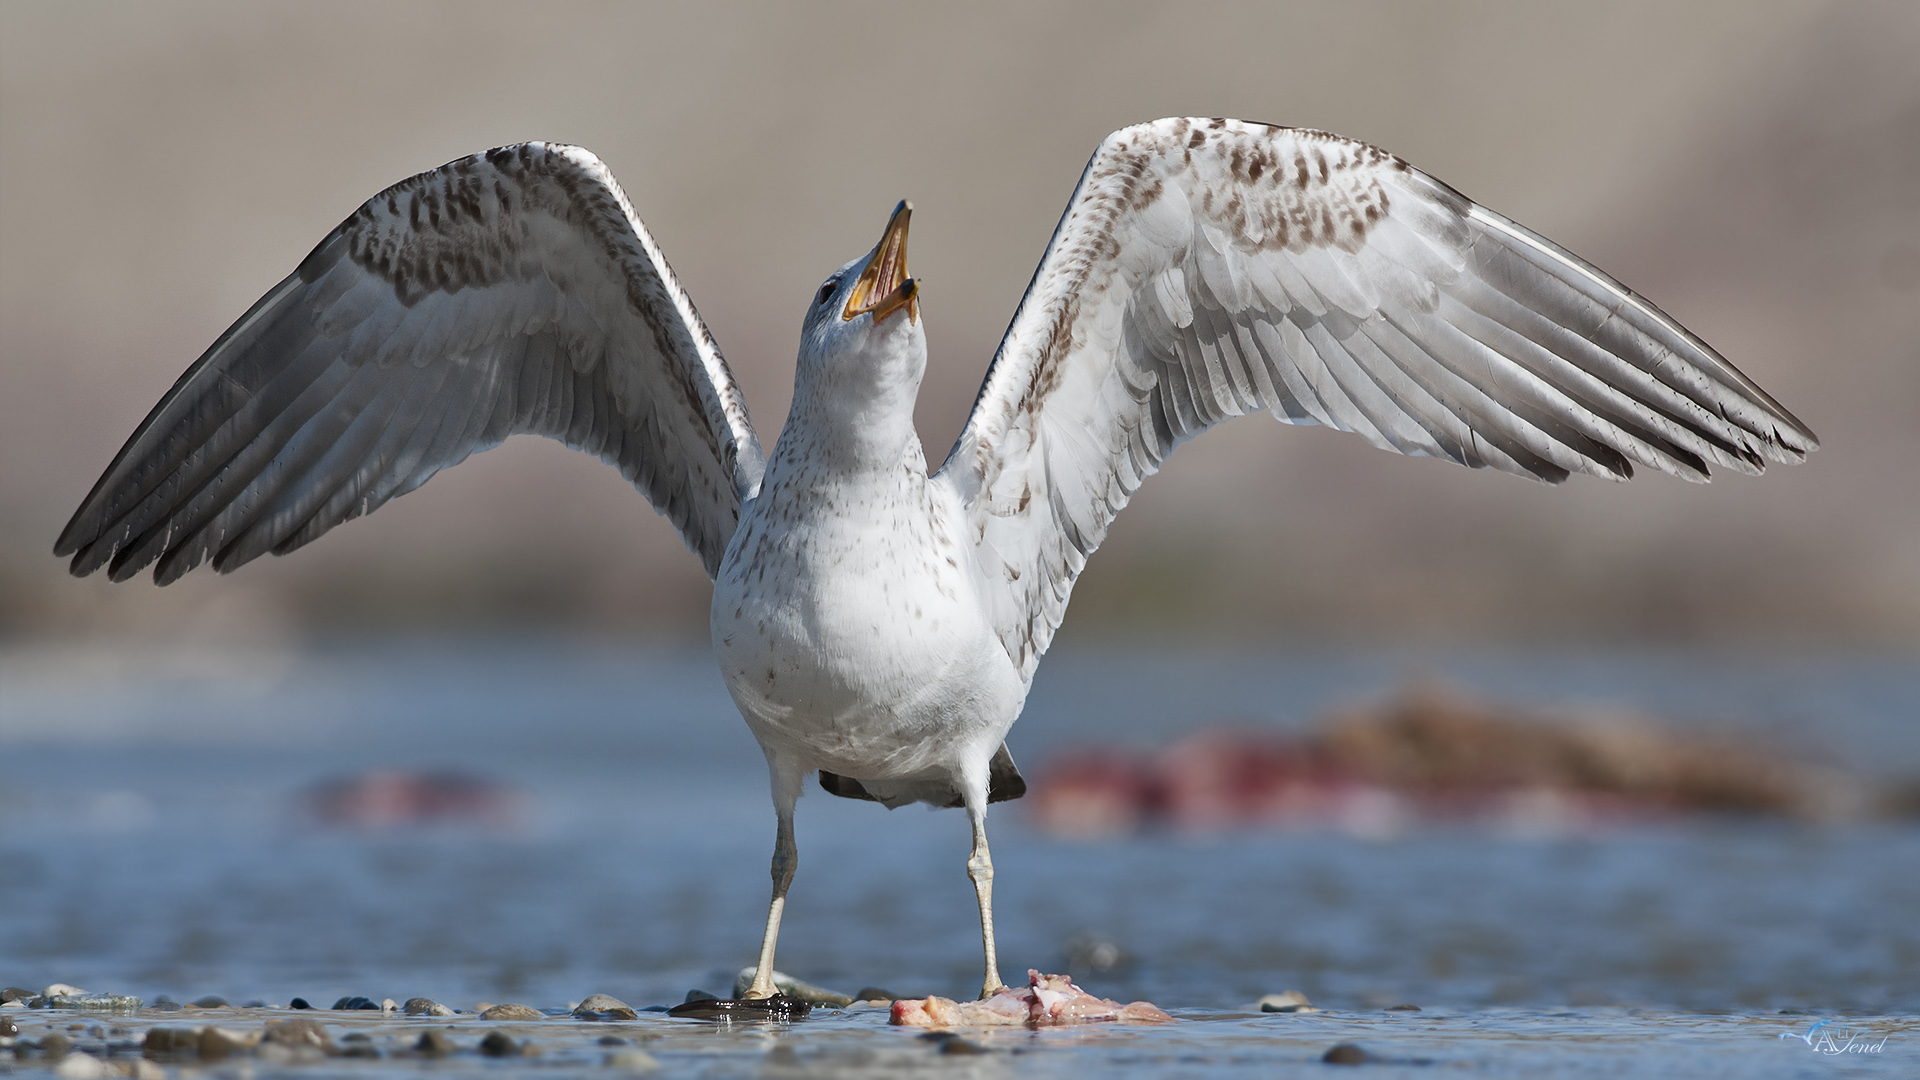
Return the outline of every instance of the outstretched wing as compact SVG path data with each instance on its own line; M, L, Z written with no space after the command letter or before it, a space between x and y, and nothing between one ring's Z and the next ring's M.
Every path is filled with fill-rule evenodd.
M56 543L77 576L105 567L120 581L157 559L155 580L166 585L207 559L224 572L270 551L281 555L423 483L434 473L519 432L550 436L615 464L673 524L713 574L733 532L741 501L757 491L764 460L737 386L703 323L611 174L593 154L573 146L527 142L458 160L395 185L365 203L213 345L157 405L99 480Z
M1657 308L1581 259L1376 148L1325 133L1224 120L1166 119L1114 132L1094 154L992 364L971 417L940 474L968 507L983 569L1006 584L990 601L1007 651L1028 674L1060 623L1074 580L1131 494L1180 443L1225 418L1266 408L1282 421L1351 430L1379 447L1558 482L1574 471L1627 479L1635 463L1701 481L1713 465L1756 474L1767 461L1796 462L1817 444L1811 432L1749 379Z

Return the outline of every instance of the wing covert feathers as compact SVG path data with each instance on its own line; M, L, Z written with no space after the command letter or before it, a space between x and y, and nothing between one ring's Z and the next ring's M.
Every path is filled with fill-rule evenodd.
M152 562L163 585L207 560L224 572L268 552L284 554L418 486L438 471L520 432L550 436L615 464L675 526L712 574L731 536L741 500L757 490L763 459L738 388L710 335L614 179L597 157L577 147L530 142L464 158L395 185L365 203L206 351L155 407L99 480L56 543L77 576L101 569L121 581Z
M1115 131L1093 155L993 361L970 419L940 473L968 505L982 568L1006 587L990 599L1004 645L1028 675L1059 624L1076 577L1138 485L1182 442L1226 418L1265 409L1286 422L1349 430L1382 448L1557 482L1576 472L1626 480L1636 464L1702 482L1716 466L1747 473L1801 459L1818 444L1811 431L1727 361L1643 298L1571 253L1374 147L1326 133L1225 120L1172 118Z

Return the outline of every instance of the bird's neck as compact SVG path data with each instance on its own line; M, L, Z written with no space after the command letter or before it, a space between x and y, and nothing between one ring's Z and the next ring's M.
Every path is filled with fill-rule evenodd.
M924 365L844 364L829 369L804 367L797 373L793 403L768 468L768 477L801 472L850 478L898 474L903 468L924 481L927 469L912 417Z

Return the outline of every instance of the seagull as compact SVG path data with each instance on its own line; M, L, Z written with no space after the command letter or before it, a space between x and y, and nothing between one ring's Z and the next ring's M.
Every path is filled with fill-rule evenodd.
M724 683L767 758L776 823L772 897L748 1001L773 997L775 941L797 860L793 814L808 773L838 797L966 809L984 956L983 998L1002 988L994 942L987 806L1025 791L1005 742L1084 566L1134 492L1181 443L1229 417L1264 411L1284 422L1350 431L1380 448L1558 483L1576 472L1625 481L1638 465L1693 481L1802 460L1818 443L1810 429L1700 339L1595 266L1378 148L1325 132L1216 118L1167 118L1114 131L1092 155L991 364L964 430L939 469L930 471L911 417L927 360L919 282L907 272L910 204L896 207L877 246L826 277L805 310L790 414L769 456L755 435L741 392L706 326L606 165L581 147L530 141L463 158L398 183L364 203L203 353L127 440L55 544L75 574L127 579L151 563L162 586L205 562L229 572L265 553L286 554L515 433L546 435L613 463L677 530L713 579L710 633Z

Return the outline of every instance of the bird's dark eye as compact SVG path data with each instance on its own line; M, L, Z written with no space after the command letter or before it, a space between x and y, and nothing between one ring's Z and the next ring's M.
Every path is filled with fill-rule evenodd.
M822 285L816 300L816 304L825 304L830 298L837 284L837 279L830 279Z

